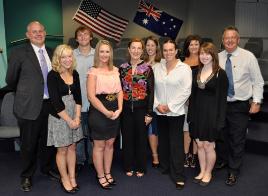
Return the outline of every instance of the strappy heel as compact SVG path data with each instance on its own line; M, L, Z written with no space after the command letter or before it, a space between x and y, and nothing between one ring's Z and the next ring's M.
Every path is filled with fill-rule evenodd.
M116 185L117 184L113 177L112 177L111 173L104 173L106 179L110 185ZM109 175L110 175L110 177L106 177Z
M98 182L98 183L102 189L109 190L113 189L112 188L110 184L105 177L105 176L100 177L96 176L96 178ZM105 180L107 180L101 183L100 180L101 179L103 179L104 177Z

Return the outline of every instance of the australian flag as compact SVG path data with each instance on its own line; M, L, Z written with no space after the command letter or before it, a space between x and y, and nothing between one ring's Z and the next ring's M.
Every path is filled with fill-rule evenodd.
M137 24L147 29L148 30L153 32L161 36L165 37L169 37L174 40L175 40L183 22L183 21L168 14L163 11L162 11L155 7L151 4L143 1L144 0L140 0L139 5L137 12L133 21Z

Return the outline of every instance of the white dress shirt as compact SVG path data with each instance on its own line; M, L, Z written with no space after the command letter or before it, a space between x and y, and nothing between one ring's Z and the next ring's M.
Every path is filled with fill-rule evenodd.
M255 56L251 52L241 48L237 46L237 48L232 54L230 58L232 65L232 69L235 94L233 98L227 97L227 101L233 101L237 100L244 101L249 99L253 96L253 102L258 102L260 103L263 98L263 89L264 81L259 68L258 62ZM219 53L219 63L222 68L225 69L225 66L228 52L225 50Z
M179 116L185 114L185 110L184 105L189 97L191 92L192 78L192 73L191 69L187 64L183 63L178 59L178 62L173 70L171 70L167 75L166 62L164 61L160 61L162 62L153 66L155 81L154 105L153 108L157 115L175 116ZM166 113L167 114L162 114L156 109L159 104L164 105L168 105L170 112Z

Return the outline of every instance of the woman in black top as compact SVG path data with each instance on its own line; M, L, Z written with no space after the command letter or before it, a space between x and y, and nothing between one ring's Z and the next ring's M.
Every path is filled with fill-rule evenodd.
M183 51L185 58L183 62L190 66L193 75L196 73L199 67L200 62L199 61L199 50L202 43L201 37L197 35L188 35L184 43ZM196 142L191 139L189 132L189 126L186 120L187 118L186 116L184 124L184 148L185 156L184 167L190 167L195 168L197 159L197 147ZM188 108L188 100L185 104L186 115L187 114ZM190 148L192 142L192 150L191 152Z
M73 55L73 51L68 45L59 45L56 49L52 61L52 71L49 72L48 77L48 89L50 98L53 106L54 112L49 116L48 127L48 138L47 145L50 146L54 145L57 149L56 161L61 177L61 184L65 192L73 193L79 190L75 177L76 148L76 142L83 138L83 134L80 127L81 105L82 104L80 87L79 76L76 70L74 70L75 61Z
M216 47L211 43L205 43L200 46L199 56L201 64L197 73L193 77L192 90L189 103L188 120L190 124L190 135L197 142L199 163L200 163L200 174L194 178L194 182L206 187L210 183L212 176L212 170L214 166L216 158L215 147L215 141L219 135L219 132L223 129L225 122L226 104L228 84L228 80L225 71L219 67L218 55Z

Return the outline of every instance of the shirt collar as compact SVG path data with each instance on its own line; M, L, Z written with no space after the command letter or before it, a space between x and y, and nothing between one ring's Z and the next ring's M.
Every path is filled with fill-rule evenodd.
M232 56L238 56L239 52L239 47L237 47L232 53L231 52ZM228 56L226 55L231 53L229 53L225 50L225 55Z
M89 52L86 56L94 55L95 49L91 47L90 51ZM79 47L75 49L74 52L78 54L79 55L83 55L80 51Z
M44 44L41 48L31 43L32 46L35 52L38 53L40 48L41 49L44 51L46 51L45 46Z

